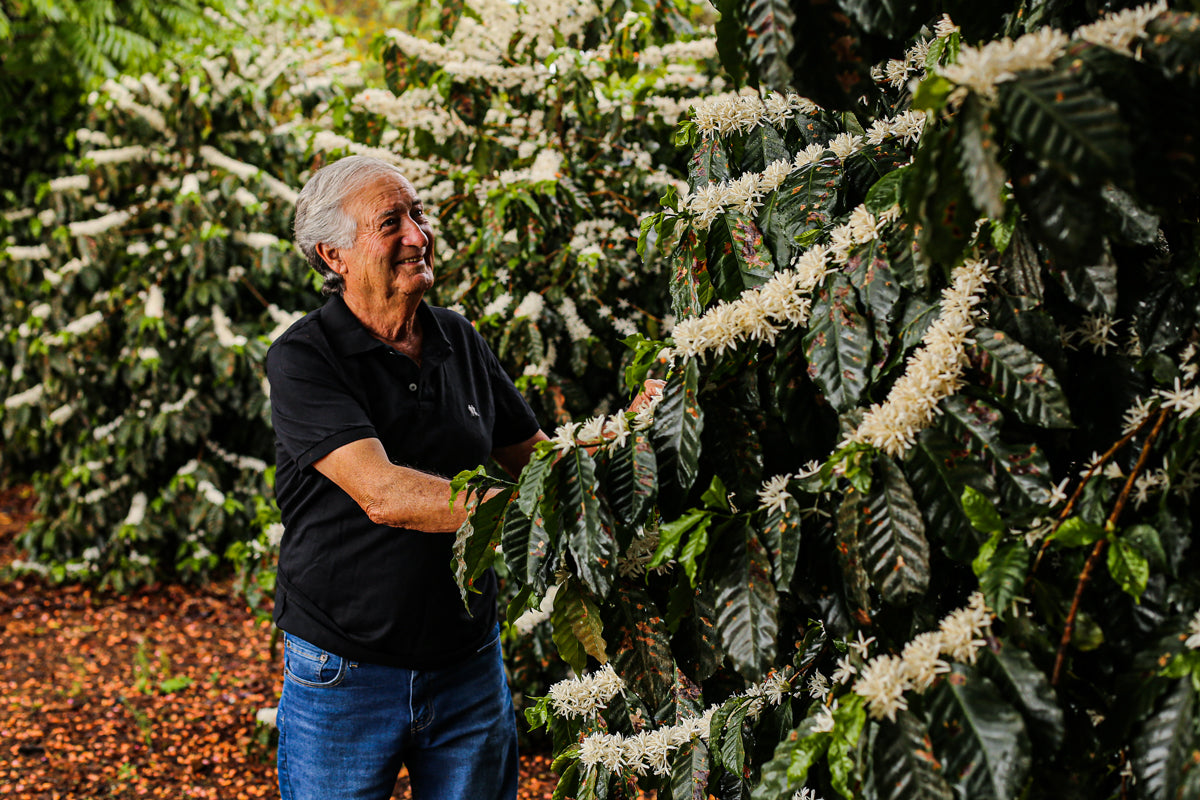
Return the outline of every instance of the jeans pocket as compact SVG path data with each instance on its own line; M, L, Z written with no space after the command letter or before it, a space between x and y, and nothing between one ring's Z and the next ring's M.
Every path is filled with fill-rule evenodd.
M285 634L284 663L286 677L301 685L311 687L331 687L340 684L345 677L348 665L346 660L290 634Z
M476 651L476 655L482 654L499 646L501 636L500 635L499 625L497 624L494 635L484 645L479 647Z

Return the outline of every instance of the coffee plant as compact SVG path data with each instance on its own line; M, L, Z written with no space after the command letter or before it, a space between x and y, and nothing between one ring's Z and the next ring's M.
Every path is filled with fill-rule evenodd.
M1099 3L749 0L722 4L717 46L727 72L755 88L698 101L674 141L691 151L687 191L665 193L660 210L644 219L638 247L650 270L664 273L676 323L669 337L631 339L630 388L649 376L667 379L660 401L637 415L619 412L561 425L514 484L475 470L455 480L476 505L458 538L454 565L462 590L498 559L520 584L508 617L547 621L560 656L575 670L526 713L553 736L561 797L628 797L652 788L660 798L1200 798L1197 693L1200 689L1200 586L1192 542L1200 402L1197 165L1200 16L1187 8Z

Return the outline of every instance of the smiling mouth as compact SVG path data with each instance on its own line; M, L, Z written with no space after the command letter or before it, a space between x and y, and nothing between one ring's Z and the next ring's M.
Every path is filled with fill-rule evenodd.
M412 258L400 260L397 265L404 266L422 264L424 263L424 254L421 254Z

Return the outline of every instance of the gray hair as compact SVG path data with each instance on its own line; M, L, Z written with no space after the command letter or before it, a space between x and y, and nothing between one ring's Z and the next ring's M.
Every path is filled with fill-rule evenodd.
M333 270L317 252L316 247L319 242L338 249L346 249L353 246L357 235L357 220L344 209L350 198L370 183L385 175L403 175L398 167L381 159L357 155L343 158L319 169L307 182L300 193L295 207L294 240L312 268L325 279L321 290L324 295L341 294L345 287L345 279Z

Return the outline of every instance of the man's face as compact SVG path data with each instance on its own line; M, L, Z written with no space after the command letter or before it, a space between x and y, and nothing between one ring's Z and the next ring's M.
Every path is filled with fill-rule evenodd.
M368 307L386 304L402 296L423 295L433 284L434 237L430 222L412 184L399 174L381 176L352 197L345 209L357 222L356 240L351 248L337 250L336 263L331 265L346 278L345 296L350 303L356 301Z

